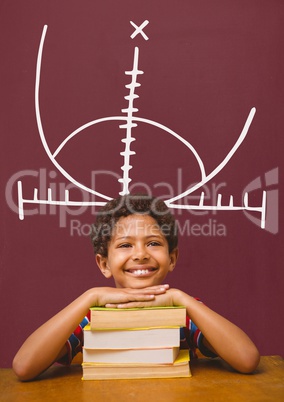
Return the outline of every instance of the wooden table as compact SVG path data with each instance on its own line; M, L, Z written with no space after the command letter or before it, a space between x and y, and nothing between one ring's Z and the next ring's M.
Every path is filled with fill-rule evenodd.
M222 401L227 402L233 401L240 402L263 402L267 401L280 402L284 401L284 366L283 359L278 356L262 357L259 367L254 374L247 375L236 373L220 360L199 359L191 363L191 369L193 376L189 378L171 379L86 381L81 381L81 365L74 365L67 367L54 366L49 369L36 381L22 383L18 381L11 369L0 369L0 402L27 402L31 401L42 402L62 402L66 401L87 402L96 401L113 402L127 401L140 402L174 402L185 401L218 402Z

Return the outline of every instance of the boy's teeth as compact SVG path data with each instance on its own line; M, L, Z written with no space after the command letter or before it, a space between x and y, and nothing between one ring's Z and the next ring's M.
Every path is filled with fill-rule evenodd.
M148 273L148 270L135 270L133 273L136 275L143 275Z

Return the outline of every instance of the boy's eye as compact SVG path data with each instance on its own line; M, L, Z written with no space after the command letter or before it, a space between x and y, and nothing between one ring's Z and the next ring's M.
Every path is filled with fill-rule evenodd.
M117 247L122 248L126 248L131 247L131 244L127 243L122 243L124 244L121 244Z
M160 246L161 244L159 242L155 241L150 241L152 242L148 243L148 246Z

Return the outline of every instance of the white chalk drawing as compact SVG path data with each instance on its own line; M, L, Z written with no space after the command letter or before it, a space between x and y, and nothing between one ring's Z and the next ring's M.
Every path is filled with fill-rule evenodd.
M144 39L146 40L150 39L148 37L143 30L145 26L146 26L150 23L148 22L150 21L146 20L138 27L134 22L130 21L131 25L135 28L135 31L130 35L131 39L133 39L137 36L135 35L141 34Z
M223 160L211 173L207 174L203 163L197 151L190 143L175 132L162 124L149 119L137 116L138 109L134 107L134 101L139 97L135 92L136 88L140 86L138 80L138 76L144 72L138 68L139 54L138 46L134 48L133 66L131 71L125 71L126 75L131 77L131 82L125 86L129 91L128 95L124 97L128 102L128 107L120 110L127 115L103 117L89 122L76 129L61 143L53 153L50 150L46 140L43 128L40 111L39 96L41 65L44 43L47 31L47 26L44 26L40 42L37 59L35 87L35 110L39 134L44 148L49 158L56 168L72 183L83 190L99 197L107 201L73 201L69 199L69 192L65 190L65 200L57 200L53 199L51 189L48 189L47 198L43 200L38 198L38 190L34 189L34 195L33 199L25 199L23 196L22 181L18 181L18 201L19 219L24 220L24 204L40 204L64 206L102 206L112 198L82 184L77 181L57 162L56 158L60 152L69 141L88 127L108 121L113 121L124 122L118 127L126 130L125 138L121 140L124 144L124 151L120 153L123 157L124 164L120 167L123 173L122 177L118 180L122 185L121 195L125 195L129 193L129 184L131 181L130 172L132 167L130 159L136 153L131 148L131 144L135 139L132 134L132 128L136 127L138 122L142 122L156 127L166 132L174 137L184 144L192 153L195 157L200 170L201 180L196 184L185 191L165 201L168 207L176 209L201 210L240 211L238 210L260 212L261 228L265 228L266 214L266 191L262 191L262 202L260 206L249 206L247 191L243 197L243 205L239 206L234 205L233 197L231 194L229 205L222 205L222 195L218 194L216 205L204 205L204 194L202 191L198 205L181 204L175 202L182 199L200 188L218 174L226 165L243 142L247 134L256 112L254 106L250 111L238 139L230 151ZM149 39L142 29L150 22L146 20L139 26L130 21L135 30L131 36L132 40L136 35L141 34L145 40Z

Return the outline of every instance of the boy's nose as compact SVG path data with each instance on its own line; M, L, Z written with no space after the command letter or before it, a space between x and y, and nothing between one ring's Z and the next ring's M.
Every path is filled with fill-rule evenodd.
M135 247L134 250L132 258L137 261L138 260L140 261L145 260L149 258L149 254L147 248L145 247Z

